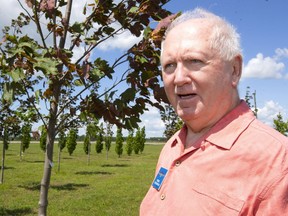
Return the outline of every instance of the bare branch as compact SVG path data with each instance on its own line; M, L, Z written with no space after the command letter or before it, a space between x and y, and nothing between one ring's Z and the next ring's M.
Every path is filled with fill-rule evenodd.
M68 28L70 20L71 14L72 4L73 0L68 0L66 8L65 17L63 18L64 22L64 35L61 37L59 45L59 48L62 49L65 47L65 44L67 36Z

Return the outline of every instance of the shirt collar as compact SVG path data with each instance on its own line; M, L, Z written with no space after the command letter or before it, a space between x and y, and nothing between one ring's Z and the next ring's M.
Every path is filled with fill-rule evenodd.
M225 149L231 149L234 143L241 134L249 126L251 122L255 120L255 116L248 106L245 101L242 100L240 104L225 116L212 127L207 133L204 137L204 139L213 144ZM176 133L171 139L171 147L175 146L178 143L185 143L186 136L187 132L187 127L184 125L181 130Z

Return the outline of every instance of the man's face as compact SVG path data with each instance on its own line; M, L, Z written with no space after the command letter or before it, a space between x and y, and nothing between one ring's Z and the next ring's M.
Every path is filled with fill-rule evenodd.
M163 45L161 58L162 72L165 90L168 98L177 113L192 130L199 131L214 124L229 111L234 107L235 95L239 78L233 72L235 69L234 61L224 61L215 50L211 50L209 40L212 24L204 20L199 20L187 21L173 28L168 34Z

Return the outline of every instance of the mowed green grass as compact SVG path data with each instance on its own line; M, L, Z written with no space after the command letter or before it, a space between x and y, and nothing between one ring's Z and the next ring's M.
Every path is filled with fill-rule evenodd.
M112 144L107 160L105 151L98 155L95 150L95 145L92 145L92 152L90 158L90 165L87 164L87 155L84 153L82 144L79 143L72 156L68 154L66 148L62 152L60 173L57 170L57 145L55 145L54 154L54 165L52 171L50 186L48 197L48 215L55 216L80 216L93 215L126 216L139 214L139 207L141 202L152 182L158 157L163 145L150 145L146 143L144 153L137 155L133 154L129 157L124 150L120 159L115 152L115 146ZM37 215L39 198L40 183L43 175L44 155L41 151L38 143L31 143L29 148L25 153L23 160L20 161L19 153L20 143L11 143L9 149L6 153L4 179L4 183L0 185L0 215ZM2 157L2 142L0 152Z

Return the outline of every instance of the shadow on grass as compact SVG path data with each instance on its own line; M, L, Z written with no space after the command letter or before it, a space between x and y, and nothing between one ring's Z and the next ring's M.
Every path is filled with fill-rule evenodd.
M70 157L63 157L62 159L68 160L72 160L74 158Z
M34 213L31 208L24 207L24 208L8 209L6 209L2 207L0 207L0 215L3 216L17 216L30 215Z
M43 160L39 160L31 161L28 160L24 162L31 163L44 163L44 161Z
M110 172L98 171L78 171L80 172L76 172L75 174L82 175L110 175L114 174Z
M14 167L10 167L4 166L4 170L12 169L16 169ZM0 169L2 169L2 166L0 166Z
M103 164L102 167L128 167L131 165L123 164Z
M75 190L78 188L87 187L90 185L88 184L80 184L70 183L66 183L68 184L58 185L51 185L51 188L59 191L62 190L66 190L70 191Z
M26 185L20 185L17 187L23 188L27 190L34 191L38 190L39 192L40 188L40 183L38 182L29 182L31 183L27 183Z
M90 185L88 184L82 184L70 183L66 183L68 184L50 185L50 188L53 189L60 191L61 190L69 190L67 191L76 190L78 188L84 187L88 187ZM23 188L27 190L35 191L39 191L40 189L40 183L38 182L32 182L25 185L20 185L17 187Z

